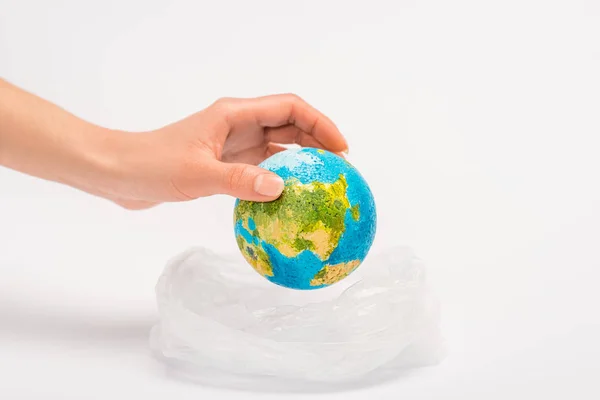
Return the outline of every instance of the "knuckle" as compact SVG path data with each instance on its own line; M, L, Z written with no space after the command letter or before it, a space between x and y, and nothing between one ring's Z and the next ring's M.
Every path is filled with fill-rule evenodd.
M223 97L218 99L214 102L213 103L210 108L218 112L221 112L225 113L230 112L232 108L235 101L235 99L228 97Z
M298 103L303 102L305 101L298 95L294 93L288 93L284 95L290 101L294 103Z
M221 97L215 101L216 104L227 105L233 103L235 99L231 97Z
M239 115L241 111L240 99L228 97L223 97L215 101L209 108L214 116L219 119L224 121L230 127L232 121L236 119Z

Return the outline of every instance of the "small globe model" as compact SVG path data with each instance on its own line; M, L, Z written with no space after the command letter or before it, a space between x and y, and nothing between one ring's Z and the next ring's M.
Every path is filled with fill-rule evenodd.
M327 151L311 148L282 150L264 161L259 166L280 175L285 183L284 191L277 200L269 202L236 201L234 211L235 233L239 249L246 260L256 271L275 284L292 289L307 290L320 288L336 283L349 275L363 262L373 242L376 229L376 210L372 192L360 173L345 159Z

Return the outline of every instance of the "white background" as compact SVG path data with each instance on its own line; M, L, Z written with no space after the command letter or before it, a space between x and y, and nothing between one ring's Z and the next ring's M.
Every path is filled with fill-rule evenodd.
M428 265L430 278L440 298L449 356L441 365L418 371L389 384L351 392L310 396L349 400L368 397L419 399L599 398L600 320L600 206L600 1L593 1L218 1L0 1L0 75L90 121L113 128L137 130L156 128L199 110L220 97L295 92L330 116L349 139L351 160L369 181L376 196L380 222L375 248L394 243L411 245ZM274 396L210 389L170 380L148 353L147 335L156 317L154 285L167 260L192 245L230 251L235 245L231 227L232 199L219 197L132 213L79 192L2 169L0 173L0 398L5 399L163 399L270 398Z

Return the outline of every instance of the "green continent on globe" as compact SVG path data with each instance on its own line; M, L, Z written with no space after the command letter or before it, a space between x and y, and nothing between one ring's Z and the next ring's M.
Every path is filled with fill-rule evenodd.
M308 184L302 184L295 179L289 179L281 196L277 200L270 202L260 202L240 201L235 211L235 221L241 221L244 228L254 236L275 247L285 256L294 257L305 250L311 251L322 261L327 260L335 248L344 230L344 219L350 204L346 195L347 183L344 175L340 175L334 183L313 182ZM268 256L260 246L249 242L239 234L237 238L238 245L247 261L262 275L273 275ZM357 219L358 209L353 207L351 210L353 218Z
M256 202L237 199L234 208L234 231L237 244L244 258L255 270L269 281L284 287L301 290L311 290L329 286L344 279L359 267L365 258L373 242L376 225L376 213L374 199L367 183L357 170L344 158L322 149L308 148L297 148L278 152L261 162L259 166L281 177L285 183L283 192L276 201Z

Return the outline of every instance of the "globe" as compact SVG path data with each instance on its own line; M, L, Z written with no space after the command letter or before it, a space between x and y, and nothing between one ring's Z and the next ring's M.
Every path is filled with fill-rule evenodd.
M376 210L373 195L367 183L355 167L342 157L322 149L302 148L286 150L275 154L258 165L281 176L285 183L284 191L278 199L270 202L255 202L236 199L234 210L234 230L238 246L245 260L260 274L273 283L288 288L300 290L318 289L334 284L351 274L363 261L372 246L376 229Z

